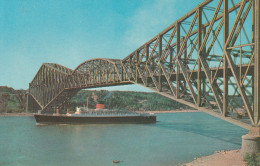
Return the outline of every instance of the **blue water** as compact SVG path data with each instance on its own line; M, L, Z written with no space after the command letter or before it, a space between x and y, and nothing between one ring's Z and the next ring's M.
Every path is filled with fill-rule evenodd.
M0 165L21 166L82 166L111 166L113 160L122 160L118 165L127 166L156 166L160 165L167 166L173 166L180 162L188 162L197 157L211 154L218 150L227 149L238 149L241 145L241 136L247 133L247 131L224 121L203 113L175 113L171 114L157 114L158 123L154 124L129 124L67 125L36 126L35 121L33 117L0 117Z

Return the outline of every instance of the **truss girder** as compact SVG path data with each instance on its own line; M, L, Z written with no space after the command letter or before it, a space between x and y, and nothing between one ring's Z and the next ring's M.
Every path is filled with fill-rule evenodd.
M81 89L85 88L129 84L137 84L146 87L172 99L226 120L230 121L243 127L248 128L248 124L255 125L259 125L259 119L260 115L256 109L259 109L259 93L255 92L259 90L259 50L259 0L239 0L235 3L228 0L206 0L186 14L153 38L141 46L122 60L116 59L103 59L101 58L87 61L80 64L74 71L56 64L43 64L31 83L30 84L30 93L33 97L43 109L58 99L58 96L69 96L71 89ZM230 120L228 114L232 112L234 98L240 98L237 106L245 109L248 114L248 120L247 124L241 122L237 119Z
M106 59L100 58L87 61L81 64L74 70L69 69L63 66L56 64L50 64L46 63L42 65L32 81L29 86L30 95L33 97L40 107L44 110L51 107L59 107L63 105L64 101L68 101L73 95L76 92L81 89L86 88L104 86L114 85L121 84L126 84L130 82L124 80L121 60L113 59Z

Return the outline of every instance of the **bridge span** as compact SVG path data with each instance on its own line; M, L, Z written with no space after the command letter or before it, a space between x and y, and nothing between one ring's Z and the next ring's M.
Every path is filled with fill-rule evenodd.
M73 95L74 95L81 89L130 84L137 84L150 89L164 96L242 127L250 130L249 135L260 136L259 120L260 102L260 46L259 42L260 38L260 4L259 0L205 0L196 7L123 59L112 59L100 58L89 60L80 64L77 68L73 70L57 64L49 63L43 63L39 70L29 85L29 91L28 102L34 103L33 107L43 110L53 109L55 107L63 108ZM233 116L240 109L246 110L246 116L240 117Z

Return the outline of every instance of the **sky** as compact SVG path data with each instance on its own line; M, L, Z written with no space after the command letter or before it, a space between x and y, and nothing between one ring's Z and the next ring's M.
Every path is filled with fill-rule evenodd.
M74 69L81 63L87 60L97 58L104 58L123 59L140 46L155 36L179 18L202 2L203 0L127 0L0 0L0 86L8 86L17 89L27 89L29 84L40 67L44 63L56 63ZM126 90L145 91L144 87L130 86L120 86L105 88L109 90Z

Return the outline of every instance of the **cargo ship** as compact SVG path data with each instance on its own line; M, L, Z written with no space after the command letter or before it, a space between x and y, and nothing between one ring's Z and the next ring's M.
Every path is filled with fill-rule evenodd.
M64 114L60 114L56 112L55 114L35 114L34 116L37 124L88 124L125 124L152 123L156 123L156 115L147 113L141 113L125 111L112 110L98 109L92 110L81 108L78 107L75 113L71 114L70 113Z

